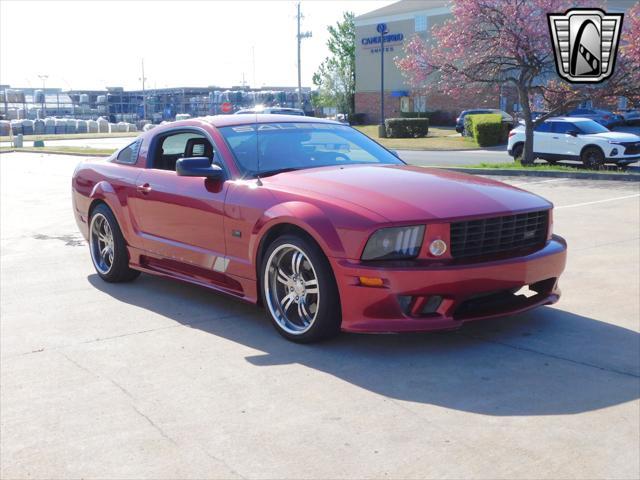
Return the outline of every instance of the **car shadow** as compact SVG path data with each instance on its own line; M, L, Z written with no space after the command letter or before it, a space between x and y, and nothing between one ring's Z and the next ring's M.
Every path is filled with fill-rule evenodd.
M343 334L333 340L313 345L300 345L289 342L280 337L266 319L263 310L235 299L199 287L145 275L132 284L108 284L94 274L87 278L93 286L120 301L157 313L175 321L264 352L245 359L257 368L295 363L327 373L351 384L388 398L434 405L478 414L502 416L573 414L602 408L634 400L640 397L640 337L637 332L551 307L544 307L526 314L469 324L457 332L432 334L372 335Z

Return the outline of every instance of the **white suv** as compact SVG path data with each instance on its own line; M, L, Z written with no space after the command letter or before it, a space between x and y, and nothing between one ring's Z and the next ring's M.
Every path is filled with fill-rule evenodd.
M535 157L546 160L551 163L561 160L573 160L582 161L587 167L597 167L607 163L615 163L623 166L634 162L640 159L640 136L628 133L618 132L613 132L594 121L586 118L570 117L553 117L538 125L534 132L534 143L533 148ZM525 138L525 130L524 125L520 125L509 133L508 152L514 159L522 156Z

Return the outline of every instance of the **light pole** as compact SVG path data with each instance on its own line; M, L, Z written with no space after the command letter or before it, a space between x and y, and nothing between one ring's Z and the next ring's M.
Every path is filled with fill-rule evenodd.
M309 31L301 33L300 29L302 16L300 8L300 2L298 2L297 7L297 48L298 70L298 100L299 108L303 109L302 87L301 84L301 43L302 39L311 37L313 33Z
M144 69L144 59L141 60L142 73L142 77L138 79L142 81L142 86L143 106L143 119L141 120L146 120L146 98L145 83L146 79Z
M380 59L381 64L380 70L381 74L380 79L380 116L379 133L379 137L382 138L386 137L385 121L384 116L384 36L388 31L387 25L384 23L379 23L376 28L380 36L380 50L381 54Z
M43 88L42 109L42 118L46 118L46 80L48 79L48 75L43 74L38 76L42 81Z

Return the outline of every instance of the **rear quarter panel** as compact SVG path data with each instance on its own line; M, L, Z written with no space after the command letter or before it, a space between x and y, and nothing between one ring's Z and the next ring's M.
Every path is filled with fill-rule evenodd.
M135 194L135 181L140 172L136 165L124 165L110 162L109 159L92 159L82 163L77 167L72 180L72 195L75 217L81 232L88 240L88 221L89 209L94 201L99 200L107 204L114 214L128 244L137 247L140 243L137 237L135 220L130 216L128 208L129 195Z

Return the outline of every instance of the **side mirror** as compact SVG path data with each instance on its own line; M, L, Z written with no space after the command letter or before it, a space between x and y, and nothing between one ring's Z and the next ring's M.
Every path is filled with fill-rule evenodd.
M176 171L178 176L198 177L202 177L217 180L224 178L224 170L218 165L211 163L211 159L207 157L190 157L179 159L176 163Z
M566 134L573 136L573 137L577 137L578 133L579 134L578 130L570 130L566 132L568 133Z

